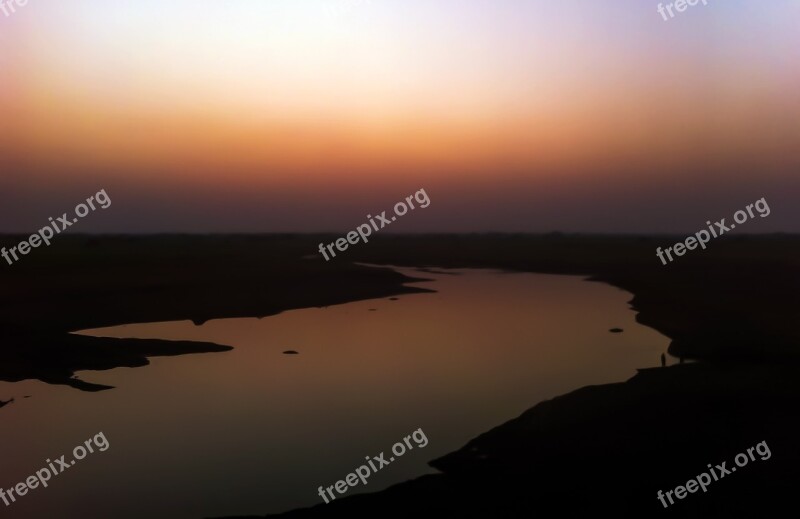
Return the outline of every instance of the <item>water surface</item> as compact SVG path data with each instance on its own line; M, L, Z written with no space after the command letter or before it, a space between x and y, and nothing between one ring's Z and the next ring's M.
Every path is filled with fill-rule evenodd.
M115 386L113 390L93 394L38 382L0 383L0 400L15 396L16 402L0 410L1 487L9 488L53 460L102 430L110 443L109 451L90 455L53 480L49 488L32 491L4 511L9 517L81 517L87 519L194 518L269 513L322 503L316 488L333 484L372 457L421 427L430 443L406 454L352 491L375 491L431 471L425 462L457 449L475 436L514 417L540 401L586 385L626 380L639 368L656 366L669 340L636 322L628 304L631 294L603 284L584 281L579 277L469 270L431 273L399 268L404 273L433 280L416 284L438 292L291 311L262 319L222 319L196 326L189 321L129 325L85 331L86 335L208 341L235 347L231 352L152 359L150 367L79 373L87 381ZM613 326L625 329L623 334L608 333ZM297 350L299 355L283 355L284 350Z

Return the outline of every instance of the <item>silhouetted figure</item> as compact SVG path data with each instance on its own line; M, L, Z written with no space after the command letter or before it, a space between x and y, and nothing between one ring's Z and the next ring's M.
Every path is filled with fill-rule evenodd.
M661 356L661 368L666 367L666 357L664 353L662 353Z
M684 358L682 357L679 358L679 363L682 364L684 363Z

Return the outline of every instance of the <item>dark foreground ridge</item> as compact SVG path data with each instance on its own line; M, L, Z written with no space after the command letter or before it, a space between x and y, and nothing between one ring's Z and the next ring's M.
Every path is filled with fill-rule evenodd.
M795 369L764 365L747 369L735 366L711 367L699 364L689 364L643 371L625 383L588 387L539 404L517 418L478 437L458 451L430 463L443 474L428 475L378 493L359 495L272 517L295 519L326 517L364 517L412 518L417 516L489 518L498 517L658 517L778 517L783 509L792 509L800 459L795 443L799 432L795 413L800 400L796 379L800 373ZM664 509L657 498L657 490L669 491L725 460L731 469L735 455L765 440L772 451L770 459L763 461L759 458L722 479Z

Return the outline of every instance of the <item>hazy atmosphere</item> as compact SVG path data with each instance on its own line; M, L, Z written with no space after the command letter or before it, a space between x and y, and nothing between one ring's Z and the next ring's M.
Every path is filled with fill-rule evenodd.
M0 231L24 233L102 187L116 199L115 212L81 223L82 232L244 232L345 230L392 202L398 193L424 188L437 200L424 220L411 218L397 225L396 231L510 231L691 232L710 219L763 196L781 211L752 225L748 232L799 231L800 209L790 196L800 191L800 31L800 5L793 1L713 1L665 23L650 2L407 0L136 1L35 0L0 22L0 119L8 130L0 141Z

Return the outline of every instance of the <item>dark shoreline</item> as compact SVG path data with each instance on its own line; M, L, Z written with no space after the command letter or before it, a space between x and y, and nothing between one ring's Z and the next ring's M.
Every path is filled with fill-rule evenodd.
M777 516L791 506L798 475L795 440L799 431L795 418L790 422L780 416L800 403L796 379L800 372L794 367L763 365L749 367L690 364L643 370L626 382L585 387L541 403L517 417L475 438L459 450L430 463L443 473L424 476L375 493L345 497L331 503L281 514L249 517L284 517L288 519L324 517L372 517L407 518L423 514L436 517L586 517L611 515L626 517L726 517ZM665 510L656 498L656 490L670 490L707 469L705 464L727 462L729 468L735 455L766 440L773 456L767 461L759 460L709 487L708 493L691 496Z
M33 378L47 383L62 384L88 391L111 389L74 378L75 371L147 366L149 357L230 351L230 346L209 343L84 337L69 332L131 323L191 320L197 325L214 318L263 317L294 309L326 306L367 299L428 291L403 285L413 280L389 269L371 268L345 263L326 265L292 256L293 248L280 240L273 249L275 238L166 236L146 237L64 236L60 241L15 265L0 269L0 281L6 290L6 298L0 301L0 380L13 382ZM0 242L14 242L18 237L0 236ZM56 273L43 279L41 272Z
M66 331L134 322L188 319L199 322L218 317L260 317L284 310L421 291L402 285L410 280L392 271L358 266L353 262L441 268L488 268L547 273L584 275L631 292L638 321L672 338L670 354L703 362L641 372L629 381L580 389L533 407L520 417L489 431L458 451L431 462L444 473L428 476L377 493L356 496L282 516L293 517L348 514L357 516L414 517L421 511L443 517L518 517L608 513L645 518L663 513L687 517L733 516L779 510L790 503L791 487L799 481L800 460L793 442L800 430L800 378L798 374L800 295L800 237L783 235L722 238L706 251L697 251L666 267L655 260L655 247L670 239L661 236L493 235L383 236L342 256L340 263L307 258L326 237L307 235L242 236L68 237L0 273L8 294L2 302L0 380L38 379L67 384L74 369L107 369L116 365L144 365L149 355L212 351L217 345L130 344L123 358L113 351L117 340L96 339L93 345L70 342ZM674 488L710 463L724 460L761 441L768 441L774 458L723 481L707 492L662 510L654 491ZM57 355L57 363L41 365L41 359Z

